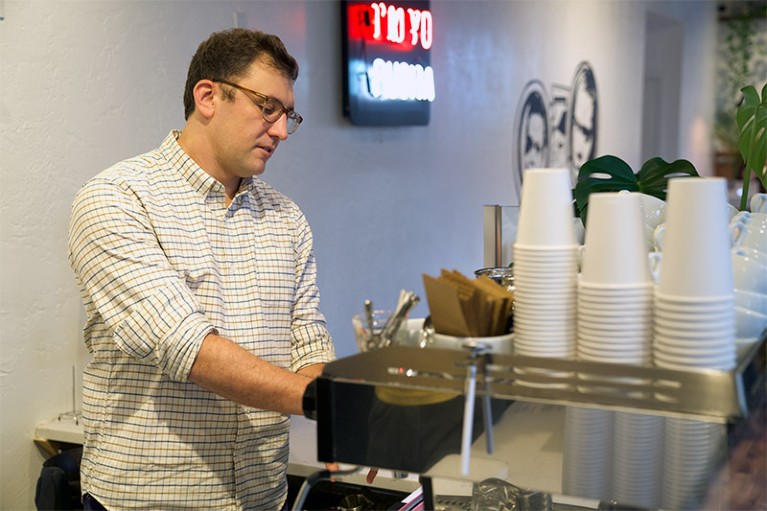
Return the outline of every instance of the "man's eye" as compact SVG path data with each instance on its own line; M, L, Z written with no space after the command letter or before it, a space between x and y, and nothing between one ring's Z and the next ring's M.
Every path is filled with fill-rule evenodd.
M263 113L266 115L273 115L277 113L279 109L279 107L275 102L271 100L267 100L263 105Z

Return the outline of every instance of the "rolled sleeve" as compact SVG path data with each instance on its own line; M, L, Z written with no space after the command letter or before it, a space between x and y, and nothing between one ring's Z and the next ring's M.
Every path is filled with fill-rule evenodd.
M133 185L124 181L94 179L83 188L74 203L70 226L69 241L70 262L88 299L86 308L89 315L96 315L113 334L114 342L121 351L137 359L150 362L173 380L185 380L205 335L214 329L192 292L169 262L157 239L150 219L137 196Z
M296 281L297 291L293 314L292 329L292 369L297 371L309 365L329 362L335 359L335 351L332 339L327 328L325 318L319 309L320 297L319 290L316 283L317 271L316 261L313 251L313 236L305 216L298 211L296 244L297 250Z
M121 350L139 359L151 358L151 362L170 378L179 381L186 380L204 337L214 329L206 317L195 309L195 304L189 301L188 294L177 284L172 283L167 286L159 289L135 306L127 317L122 320L115 331L114 338L116 343Z

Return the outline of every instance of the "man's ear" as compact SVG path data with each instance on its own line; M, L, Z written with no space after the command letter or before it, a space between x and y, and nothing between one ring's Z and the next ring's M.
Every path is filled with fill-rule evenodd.
M193 95L195 102L195 110L199 112L204 117L209 119L214 114L216 101L215 94L216 88L215 83L211 80L204 79L197 82L193 90Z

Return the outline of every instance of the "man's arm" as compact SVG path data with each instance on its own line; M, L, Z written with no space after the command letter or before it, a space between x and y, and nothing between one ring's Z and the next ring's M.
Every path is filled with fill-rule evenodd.
M296 373L277 367L254 355L232 341L211 332L204 339L187 378L204 388L240 404L287 414L303 415L302 400L305 389L314 376L321 374L321 363L309 366Z
M321 376L323 369L325 365L324 363L319 363L317 364L310 365L301 369L297 371L299 375L300 374L310 378L310 379L314 379Z

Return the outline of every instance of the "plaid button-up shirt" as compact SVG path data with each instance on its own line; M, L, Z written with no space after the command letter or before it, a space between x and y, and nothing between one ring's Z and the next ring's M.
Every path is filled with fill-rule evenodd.
M228 208L223 185L207 174L179 147L174 130L156 150L115 165L88 181L74 200L69 233L70 260L83 294L88 319L84 329L84 340L93 357L84 373L83 410L85 448L81 470L82 488L110 509L278 509L286 497L289 416L235 404L186 380L204 336L214 330L272 364L293 370L334 359L334 348L320 310L310 227L297 205L259 179L246 179Z

